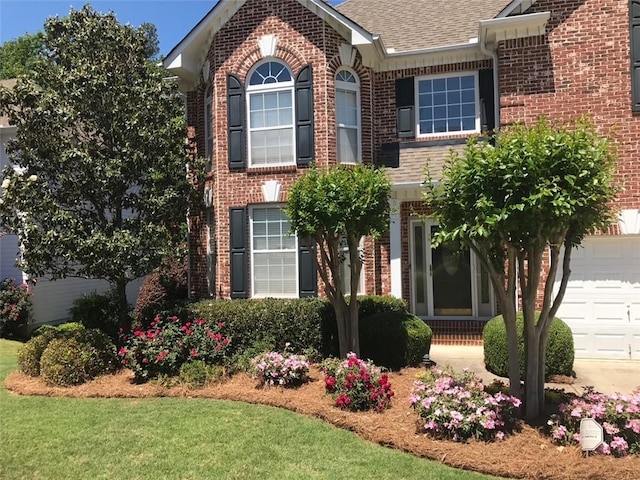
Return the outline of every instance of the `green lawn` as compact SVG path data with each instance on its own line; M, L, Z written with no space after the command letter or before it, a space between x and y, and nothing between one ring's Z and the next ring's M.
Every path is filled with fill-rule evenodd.
M485 479L490 477L457 470L363 441L354 434L285 410L233 402L202 399L72 399L16 396L0 388L0 479L204 479L213 478L236 479L464 479ZM0 380L16 367L17 343L0 339Z

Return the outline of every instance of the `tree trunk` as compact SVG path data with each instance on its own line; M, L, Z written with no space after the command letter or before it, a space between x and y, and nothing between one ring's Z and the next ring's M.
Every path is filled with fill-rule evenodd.
M350 351L350 339L349 326L350 322L349 315L349 310L343 296L335 297L332 302L334 308L336 319L338 333L339 349L341 358L346 358L347 353Z
M510 308L502 313L505 324L507 337L508 357L509 361L508 366L509 383L510 387L509 391L511 395L518 398L522 398L520 371L520 357L519 353L516 320L516 310Z
M119 327L128 332L131 328L131 318L129 315L129 308L126 291L126 286L128 282L124 276L122 276L116 280L115 285L115 290L118 302L119 308L118 314L119 316Z

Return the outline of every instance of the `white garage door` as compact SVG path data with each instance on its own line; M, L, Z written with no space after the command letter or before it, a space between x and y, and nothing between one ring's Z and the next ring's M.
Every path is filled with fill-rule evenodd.
M571 275L564 299L557 316L564 320L572 329L575 343L576 357L585 358L607 358L640 359L640 236L624 236L611 237L588 237L583 243L583 247L572 252Z

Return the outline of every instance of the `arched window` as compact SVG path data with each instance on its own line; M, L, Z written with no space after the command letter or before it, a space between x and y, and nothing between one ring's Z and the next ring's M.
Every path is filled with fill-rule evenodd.
M270 60L258 65L249 76L247 91L249 134L249 148L250 166L263 166L295 164L294 94L294 82L291 72L287 66L279 61Z
M337 138L337 157L339 163L357 163L361 161L361 132L360 109L360 85L357 76L349 70L345 69L341 69L337 71L335 78L335 95Z

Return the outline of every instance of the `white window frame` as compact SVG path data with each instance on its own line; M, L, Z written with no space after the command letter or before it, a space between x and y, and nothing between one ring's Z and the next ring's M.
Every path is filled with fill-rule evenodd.
M213 123L214 121L212 108L213 102L213 85L210 84L205 91L204 111L205 127L205 159L207 160L208 170L212 170L213 160L212 156L213 154Z
M249 167L274 167L296 165L296 137L295 92L295 80L292 70L286 63L279 59L271 57L256 64L251 70L247 77L246 98L246 114L248 130L247 141L249 163ZM292 136L291 140L292 150L292 158L290 162L267 163L254 164L252 156L252 133L258 131L265 131L282 129L284 126L254 128L251 124L251 98L253 94L260 94L278 92L284 92L289 90L291 97L292 121L291 126ZM259 67L266 63L272 63L270 62L282 64L289 72L291 80L287 82L281 82L258 85L250 85L251 78Z
M336 155L338 163L349 164L362 163L362 136L361 113L361 93L360 80L356 72L346 67L342 67L337 70L334 78L336 91L335 98L336 103L335 107L336 113ZM339 124L338 119L338 112L337 91L342 90L353 92L356 94L356 108L357 114L356 121L356 125ZM342 129L356 129L356 147L357 149L355 162L349 161L343 161L340 157L339 131ZM350 73L355 78L355 83L342 81L337 79L338 74L343 71Z
M429 138L456 135L465 135L481 133L481 112L479 92L479 76L478 71L464 71L462 72L454 72L446 74L439 74L416 77L414 89L415 113L415 124L416 138ZM448 131L442 132L424 133L420 133L420 95L419 86L421 81L428 80L433 80L446 79L456 77L464 77L467 76L474 76L475 128L471 130Z
M299 246L297 236L293 235L295 245L293 249L261 250L257 250L257 252L264 253L281 253L292 252L294 256L296 273L295 274L295 291L290 294L256 294L255 289L255 262L254 258L256 251L254 247L254 211L260 209L280 209L284 212L285 205L281 204L257 204L249 207L249 235L248 244L250 252L250 272L251 298L298 298L300 289L299 280Z

